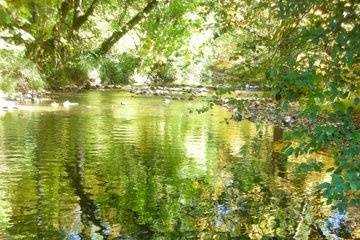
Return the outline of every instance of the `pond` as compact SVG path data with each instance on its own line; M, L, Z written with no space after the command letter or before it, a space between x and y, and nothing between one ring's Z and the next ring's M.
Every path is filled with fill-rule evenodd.
M300 240L302 232L311 232L309 226L303 225L304 219L323 219L315 209L321 209L321 196L314 191L314 179L321 182L325 174L306 176L293 171L298 164L295 160L285 163L278 151L281 144L282 131L269 125L259 125L246 121L225 123L224 118L230 117L227 111L218 107L204 114L190 113L205 104L201 101L165 101L160 97L134 97L127 93L116 91L99 92L93 91L70 96L60 96L58 101L69 100L80 104L71 108L38 106L22 111L2 113L0 122L0 239L290 239L296 235ZM313 211L306 212L310 205Z

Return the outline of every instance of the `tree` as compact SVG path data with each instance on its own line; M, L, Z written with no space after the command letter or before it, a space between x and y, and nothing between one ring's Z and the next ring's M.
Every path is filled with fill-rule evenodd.
M350 0L348 1L306 1L301 3L294 1L279 2L279 17L282 22L282 26L288 26L288 22L296 22L295 27L283 27L279 39L277 59L271 71L271 77L274 94L280 94L283 98L285 103L297 101L302 104L302 116L310 120L310 127L294 129L292 136L301 143L297 145L288 146L287 153L298 155L320 151L325 149L333 155L336 163L336 168L327 170L332 172L332 182L322 184L325 196L330 200L335 200L342 207L359 204L360 177L359 170L360 146L359 148L360 134L359 127L354 124L352 117L357 103L353 100L359 90L359 78L355 69L359 61L360 46L357 40L360 33L359 3Z
M295 102L300 104L300 117L306 120L307 124L294 129L290 132L292 137L290 142L285 151L288 156L292 155L299 156L310 153L326 150L335 158L336 168L327 169L332 173L332 179L330 183L325 183L321 185L327 198L336 202L342 207L359 204L360 177L359 172L360 146L359 148L360 136L359 126L354 122L359 110L359 101L357 96L360 88L359 79L360 45L358 41L360 34L359 2L350 0L340 1L296 1L288 0L284 1L271 0L258 3L252 3L245 1L226 2L225 8L235 9L235 13L227 12L225 16L227 27L231 33L240 32L242 37L241 41L246 44L239 44L237 53L246 60L239 68L246 66L251 71L260 71L263 81L267 82L271 87L272 94L280 100L280 104L286 109L288 105ZM254 57L262 59L262 68L258 64L245 64L251 62ZM256 52L259 44L264 46L265 52ZM246 17L237 22L236 13ZM251 45L255 51L254 55L249 49Z
M25 30L31 34L35 39L31 42L26 44L27 56L36 63L45 77L49 80L51 85L60 85L56 82L65 77L63 73L68 71L80 58L84 57L86 52L95 52L101 55L105 55L116 42L123 36L130 31L153 11L159 3L159 1L138 1L135 3L131 1L123 0L116 8L112 8L117 1L102 1L94 0L90 1L74 0L32 1L23 1L19 0L6 3L8 16L11 11L15 13L21 21L7 21L7 28L11 29L15 27ZM83 36L83 32L89 32L94 38L98 30L96 26L96 11L105 11L110 12L115 22L121 26L116 28L110 37L99 43ZM121 18L124 22L117 21Z

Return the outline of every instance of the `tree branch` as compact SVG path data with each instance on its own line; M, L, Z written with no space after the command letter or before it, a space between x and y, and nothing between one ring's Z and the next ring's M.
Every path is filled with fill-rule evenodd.
M75 1L74 10L74 16L73 20L72 29L74 31L78 31L83 24L87 21L90 15L92 15L95 9L96 5L99 1L100 0L93 0L88 8L84 14L81 7L82 3L82 0L77 0Z
M61 4L59 12L60 16L60 21L61 23L65 22L65 20L67 16L67 15L70 10L72 3L72 1L70 0L64 0Z
M136 15L121 28L120 30L114 31L110 37L106 39L96 51L97 56L98 55L103 55L107 54L112 47L128 32L133 29L136 25L144 19L148 13L155 9L158 4L158 0L153 0L149 2L148 3L144 9Z

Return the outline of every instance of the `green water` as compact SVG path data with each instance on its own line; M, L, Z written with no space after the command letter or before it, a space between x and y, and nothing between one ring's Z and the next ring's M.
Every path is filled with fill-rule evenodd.
M188 111L202 106L203 102L172 101L166 105L160 97L133 97L126 93L116 92L90 92L72 96L63 96L58 101L68 99L80 105L69 109L42 107L2 114L0 120L0 239L266 239L277 236L281 239L290 239L295 233L308 186L306 178L293 173L290 166L283 163L275 150L282 133L268 125L257 126L247 121L226 124L224 120L230 114L219 108L200 115Z

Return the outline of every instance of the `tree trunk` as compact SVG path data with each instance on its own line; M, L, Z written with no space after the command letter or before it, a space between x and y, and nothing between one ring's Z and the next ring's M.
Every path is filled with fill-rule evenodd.
M114 32L113 33L113 34L102 43L99 49L97 49L96 54L101 56L107 54L112 47L128 32L134 28L140 21L144 19L144 17L154 9L159 4L158 0L151 0L146 6L143 10L136 15L119 30Z
M88 8L85 13L83 13L81 5L82 5L82 0L77 0L75 1L74 10L74 14L72 28L73 31L78 31L80 28L88 19L93 13L97 4L100 1L98 0L93 0Z

